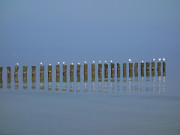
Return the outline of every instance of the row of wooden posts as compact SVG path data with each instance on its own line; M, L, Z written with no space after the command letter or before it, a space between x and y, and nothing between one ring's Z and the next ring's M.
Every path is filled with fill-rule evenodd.
M141 77L144 77L144 67L146 64L146 72L146 76L149 77L150 75L150 69L151 71L151 75L154 76L155 76L155 71L156 67L155 66L155 62L147 62L146 63L142 62L140 64ZM167 75L166 74L166 64L163 60L163 62L158 62L157 65L157 75L160 76L161 76L161 63L163 66L163 76ZM70 82L74 82L74 63L70 64ZM88 80L88 65L86 62L84 65L84 82L87 82ZM98 81L102 81L102 63L98 63ZM66 82L67 80L67 66L64 62L63 67L63 82ZM48 65L48 82L52 82L52 64ZM56 66L56 82L59 82L60 80L60 66L58 63ZM91 66L91 70L92 74L91 78L92 82L95 82L95 63L92 63ZM115 75L115 63L111 62L110 64L111 70L111 79L114 79ZM40 67L40 81L43 82L44 80L44 65L41 64ZM108 78L108 63L104 63L104 79L107 80ZM79 62L77 65L77 82L80 82L80 75L81 65ZM23 81L27 81L27 66L23 66ZM36 80L36 66L32 66L32 82ZM15 80L17 79L18 81L18 75L19 65L16 65L14 68L14 74ZM133 77L133 63L130 62L129 65L129 77ZM125 63L123 63L123 77L124 79L127 75L127 64ZM134 76L137 77L138 77L138 63L134 63ZM120 78L120 63L116 63L117 77L118 78ZM10 78L11 78L11 67L8 66L7 69L7 77ZM3 67L0 67L0 82L2 79ZM151 64L151 69L150 67Z

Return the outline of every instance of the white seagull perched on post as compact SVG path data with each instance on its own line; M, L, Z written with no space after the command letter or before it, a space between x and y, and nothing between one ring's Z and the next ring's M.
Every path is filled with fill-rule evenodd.
M160 61L161 61L161 58L157 59Z
M65 64L65 62L62 63Z
M60 63L61 62L57 62L58 66Z
M144 63L143 59L141 62Z
M48 65L51 66L51 64Z
M19 66L19 63L16 63L17 66Z
M131 59L129 59L130 64L131 63Z
M87 63L85 60L85 65Z
M112 59L111 62L112 64Z
M106 59L105 62L106 63L107 63Z
M77 64L80 65L80 63Z
M73 65L73 63L70 64Z
M165 61L165 58L163 58L163 61Z
M101 61L98 62L101 63Z
M94 59L93 61L93 65L95 63Z
M152 59L153 63L155 60L156 59Z
M42 62L40 62L40 65L42 65Z

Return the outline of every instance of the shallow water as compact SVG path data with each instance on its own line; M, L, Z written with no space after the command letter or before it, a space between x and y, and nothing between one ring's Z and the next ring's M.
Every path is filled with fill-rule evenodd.
M113 82L109 77L107 82L102 79L102 82L98 82L97 75L95 81L96 82L91 82L91 78L89 74L89 82L83 82L83 76L81 73L81 82L62 82L56 83L55 78L53 73L53 82L48 82L46 73L44 79L44 83L39 81L38 72L35 84L31 79L30 74L28 74L27 82L23 83L23 79L19 74L18 82L14 83L14 77L11 78L11 83L7 82L6 75L3 75L3 83L1 83L0 94L0 134L63 134L67 135L72 134L90 134L88 135L97 134L101 134L105 135L114 134L162 134L167 135L171 134L178 135L180 132L180 121L179 117L180 111L179 107L180 95L178 84L174 86L169 76L141 77L128 77L123 78L122 76L117 81L116 76Z

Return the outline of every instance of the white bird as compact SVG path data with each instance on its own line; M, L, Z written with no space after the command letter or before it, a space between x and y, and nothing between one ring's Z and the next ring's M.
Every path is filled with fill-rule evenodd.
M61 62L57 62L58 66L60 63Z
M165 58L163 58L163 61L165 61Z
M40 65L42 65L42 62L40 62Z
M153 63L155 60L156 59L152 59Z
M16 63L17 66L19 66L19 63Z
M129 59L129 62L131 62L131 59Z
M112 64L112 59L111 62Z
M160 61L161 61L161 58L157 59Z
M144 63L144 61L140 61L143 63Z
M73 65L73 63L70 64Z
M106 63L107 63L106 59L105 62Z
M80 65L80 63L77 64Z
M93 61L93 65L95 62L96 61Z
M51 64L48 65L51 66Z
M85 60L85 65L87 63Z
M62 63L65 64L65 62Z
M101 63L101 61L98 62Z

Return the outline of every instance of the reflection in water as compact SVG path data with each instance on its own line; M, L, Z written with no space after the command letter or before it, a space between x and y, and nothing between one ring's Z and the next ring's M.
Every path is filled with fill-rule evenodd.
M88 91L88 87L86 81L84 84L84 92L87 92Z
M98 82L98 92L102 92L102 82Z
M23 76L23 89L27 89L27 76Z
M0 88L3 88L3 84L2 75L0 75Z
M19 89L19 87L18 76L14 76L15 89Z
M63 82L62 87L62 91L66 91L67 87L67 83L65 82Z
M95 82L92 82L92 92L95 92Z
M77 92L80 92L80 86L81 88L79 81L77 84Z
M40 90L44 90L44 76L40 76Z
M60 91L60 83L56 83L55 91L56 89L56 91Z
M70 84L70 92L73 92L74 90L74 83L72 81Z

